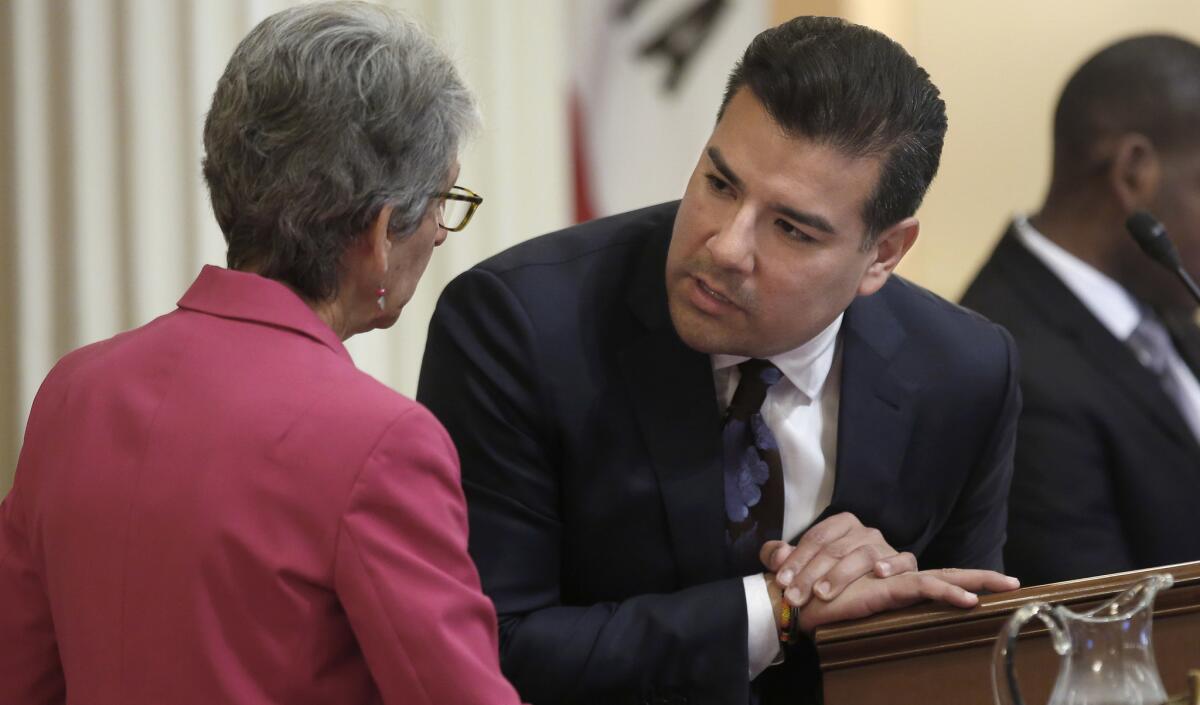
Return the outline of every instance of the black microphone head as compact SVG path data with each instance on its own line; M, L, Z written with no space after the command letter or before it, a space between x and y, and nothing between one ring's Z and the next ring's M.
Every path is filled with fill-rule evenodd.
M1127 220L1125 226L1142 250L1153 259L1163 265L1173 270L1183 266L1178 253L1167 233L1165 227L1148 212L1139 210L1134 212Z

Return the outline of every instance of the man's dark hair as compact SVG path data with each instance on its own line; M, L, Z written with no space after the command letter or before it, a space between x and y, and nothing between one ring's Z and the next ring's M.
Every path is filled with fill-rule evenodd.
M1167 35L1143 35L1122 40L1105 48L1086 61L1067 82L1056 108L1054 130L1056 176L1084 176L1098 166L1092 147L1107 137L1134 132L1144 135L1161 151L1200 142L1196 127L1200 125L1200 46L1181 38Z
M875 30L830 17L798 17L757 35L731 73L717 120L739 89L747 86L786 133L828 145L854 157L881 157L882 168L879 180L863 209L863 219L868 232L863 246L869 246L881 231L916 212L937 170L947 124L944 102L924 69L900 45Z

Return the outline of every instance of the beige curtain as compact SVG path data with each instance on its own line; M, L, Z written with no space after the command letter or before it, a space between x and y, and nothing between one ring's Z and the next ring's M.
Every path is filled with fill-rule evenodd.
M224 242L212 218L199 170L202 119L218 76L237 42L260 18L296 2L257 0L0 0L0 233L0 497L9 486L25 418L37 387L57 358L70 350L140 324L170 310L204 263L223 264ZM410 12L444 42L479 95L485 117L485 132L463 152L460 182L485 195L485 203L471 226L438 249L420 287L395 328L356 337L348 345L359 366L404 393L413 393L434 298L449 279L478 260L520 240L567 224L570 186L566 155L564 5L560 0L408 0L388 3Z

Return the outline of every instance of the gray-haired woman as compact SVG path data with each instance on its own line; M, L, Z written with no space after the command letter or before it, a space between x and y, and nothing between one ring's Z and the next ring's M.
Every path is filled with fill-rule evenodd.
M204 172L216 217L228 241L228 269L206 267L173 312L133 331L70 353L51 372L34 402L13 488L0 509L0 694L11 704L70 702L139 704L512 703L518 697L499 672L495 615L466 552L466 519L455 452L443 428L426 410L355 369L341 341L356 333L393 324L438 244L468 220L480 198L456 186L458 145L477 122L476 107L453 65L414 24L383 8L357 2L300 6L269 17L241 41L218 85L206 123Z

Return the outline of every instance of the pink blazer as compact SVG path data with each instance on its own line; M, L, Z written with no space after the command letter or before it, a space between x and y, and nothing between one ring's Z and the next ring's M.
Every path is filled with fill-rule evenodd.
M91 705L423 704L516 703L518 695L500 674L495 615L466 551L467 523L456 452L443 428L427 410L357 370L337 336L289 289L256 275L206 267L173 312L137 329L69 354L48 375L33 405L12 490L0 507L0 703L18 705L70 702Z

